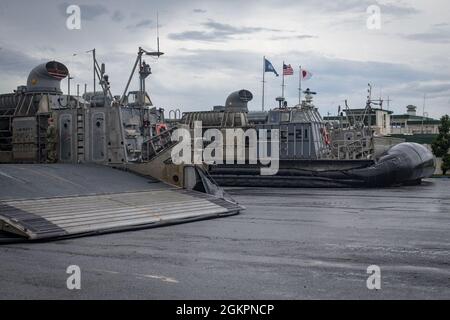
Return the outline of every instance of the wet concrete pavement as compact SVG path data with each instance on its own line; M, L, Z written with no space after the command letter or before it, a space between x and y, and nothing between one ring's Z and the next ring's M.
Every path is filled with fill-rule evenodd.
M358 190L352 189L294 189L232 188L227 191L248 209L236 216L152 229L42 243L11 244L0 246L0 298L89 299L355 299L433 299L450 299L450 179L428 179L423 185L399 188ZM74 264L81 268L81 290L70 291L66 287L66 267ZM381 290L368 290L366 286L367 266L376 264L381 268Z

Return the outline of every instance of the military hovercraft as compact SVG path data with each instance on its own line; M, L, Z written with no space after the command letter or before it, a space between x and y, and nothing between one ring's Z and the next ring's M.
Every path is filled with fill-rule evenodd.
M391 146L381 153L375 151L373 131L367 126L362 125L346 128L331 128L323 120L313 102L314 93L308 89L305 92L305 98L300 105L289 107L283 99L278 99L279 106L267 112L249 112L247 104L254 97L248 90L240 90L229 95L224 106L217 106L211 111L184 113L178 123L193 128L196 121L201 121L203 130L216 128L224 132L229 128L256 129L259 133L261 129L268 130L267 146L263 146L270 150L271 146L270 132L275 130L279 131L279 146L278 150L279 168L275 175L261 175L261 169L265 165L246 162L238 164L222 163L215 163L208 166L209 173L219 185L226 186L294 187L385 187L399 185L419 184L422 179L430 177L435 172L435 159L431 152L422 145L414 143L401 143ZM248 151L249 145L247 140L243 146ZM260 142L257 148L262 148Z

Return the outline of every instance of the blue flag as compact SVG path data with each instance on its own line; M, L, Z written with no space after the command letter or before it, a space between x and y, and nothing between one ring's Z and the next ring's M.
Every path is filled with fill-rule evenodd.
M276 73L274 74L278 77L279 75L275 69L270 61L266 59L264 59L265 61L265 65L264 72L271 72Z

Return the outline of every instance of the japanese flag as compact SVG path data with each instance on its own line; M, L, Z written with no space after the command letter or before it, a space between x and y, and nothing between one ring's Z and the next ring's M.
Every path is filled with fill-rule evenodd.
M302 69L302 80L307 80L311 78L312 77L312 73L309 72L309 71Z

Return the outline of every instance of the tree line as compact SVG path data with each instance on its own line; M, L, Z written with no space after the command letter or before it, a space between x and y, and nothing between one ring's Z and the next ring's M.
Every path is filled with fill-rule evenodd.
M445 115L441 117L440 122L441 122L438 129L439 133L432 143L431 147L433 152L436 157L441 157L442 159L441 169L444 176L450 169L450 156L449 152L450 144L450 119L449 115Z

